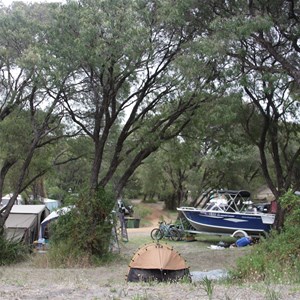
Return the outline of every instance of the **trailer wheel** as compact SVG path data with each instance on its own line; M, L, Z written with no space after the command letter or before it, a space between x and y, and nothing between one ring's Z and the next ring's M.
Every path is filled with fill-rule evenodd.
M234 232L231 236L235 238L248 237L247 231L246 233L244 230L238 230Z

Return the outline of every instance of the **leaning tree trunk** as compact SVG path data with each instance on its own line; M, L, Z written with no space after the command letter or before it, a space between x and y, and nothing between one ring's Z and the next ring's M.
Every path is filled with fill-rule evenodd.
M278 201L277 211L274 224L274 229L278 230L276 231L281 231L283 227L285 218L285 209L282 208L279 202Z

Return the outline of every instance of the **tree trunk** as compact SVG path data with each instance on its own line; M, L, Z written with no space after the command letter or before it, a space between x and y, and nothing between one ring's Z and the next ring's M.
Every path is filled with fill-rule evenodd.
M18 180L17 185L12 197L5 208L5 210L3 209L0 210L0 228L4 227L5 222L7 219L14 204L17 199L18 195L22 192L22 186L23 186L27 171L32 160L35 151L42 134L42 132L38 133L37 133L33 140L29 150L26 158L22 166Z
M282 208L278 200L277 202L277 210L274 225L273 227L278 231L281 231L283 227L285 218L285 209Z
M4 180L6 176L6 175L10 169L17 161L16 159L11 160L7 159L9 160L4 161L3 165L0 171L0 199L2 199L3 195L3 192ZM1 200L0 201L1 203Z
M176 209L177 199L177 195L178 194L174 193L173 194L168 196L166 200L165 198L165 201L164 201L166 209L170 210L174 210Z

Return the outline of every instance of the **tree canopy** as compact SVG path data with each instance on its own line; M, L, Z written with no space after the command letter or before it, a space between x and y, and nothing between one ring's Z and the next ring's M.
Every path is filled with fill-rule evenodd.
M0 114L1 140L4 144L0 152L0 197L7 186L14 188L14 194L0 226L18 194L46 174L49 178L47 184L59 193L84 188L94 195L103 188L113 188L116 197L120 196L131 178L139 172L147 172L147 168L140 168L145 163L157 160L154 164L160 166L164 184L169 180L179 204L185 197L187 191L193 192L195 205L199 195L207 189L222 185L254 187L264 179L277 199L290 188L297 189L299 185L299 40L299 3L295 1L200 1L78 0L65 3L35 4L14 3L9 7L0 7ZM12 176L18 173L14 183L10 185Z

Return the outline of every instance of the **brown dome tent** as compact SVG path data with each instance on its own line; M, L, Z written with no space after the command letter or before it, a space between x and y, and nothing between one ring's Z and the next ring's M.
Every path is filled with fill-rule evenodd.
M131 282L146 281L154 280L161 281L176 281L185 277L190 278L189 270L183 257L171 247L165 244L151 243L144 246L137 251L132 258L129 267L129 271L127 277L127 281Z

